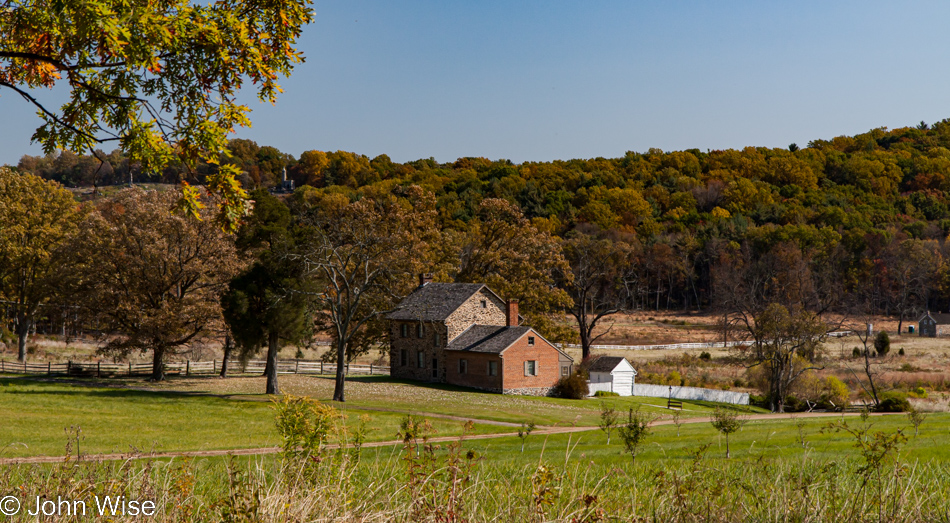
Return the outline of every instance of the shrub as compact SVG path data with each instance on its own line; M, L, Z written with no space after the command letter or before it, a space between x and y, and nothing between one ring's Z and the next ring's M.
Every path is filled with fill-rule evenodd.
M708 351L704 351L699 355L699 359L706 361L710 361L711 359L711 355Z
M906 353L905 352L904 348L900 348L898 352L898 355L901 356L905 356Z
M675 370L668 372L667 379L667 384L672 385L682 385L683 380L680 373Z
M594 393L594 397L619 397L619 394L615 392L607 391L603 391L601 390Z
M889 352L890 348L890 340L889 336L886 331L880 331L876 337L874 342L874 346L876 351L879 356L885 356Z
M908 393L908 395L915 398L919 398L923 399L928 397L928 393L926 391L923 387L918 386Z
M907 412L911 410L909 402L904 394L895 392L887 392L882 395L882 398L876 410L879 412Z
M821 403L829 403L841 408L844 408L849 404L850 390L847 385L835 376L828 376L823 381L822 386Z
M862 353L862 352L858 347L854 347L852 353L852 357L857 358L861 357Z
M589 388L587 382L587 374L579 370L568 376L561 377L555 385L553 392L554 396L569 399L582 399L586 398L589 392Z

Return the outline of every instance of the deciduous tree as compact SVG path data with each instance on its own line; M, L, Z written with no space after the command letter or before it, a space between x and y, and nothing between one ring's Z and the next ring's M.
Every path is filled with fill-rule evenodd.
M19 174L5 167L0 167L0 296L13 311L18 342L18 360L26 361L26 342L38 311L58 290L56 282L66 260L63 247L68 237L76 231L78 226L78 206L71 193L57 184L29 174Z
M314 287L313 300L317 326L330 334L333 340L336 359L336 379L333 401L344 401L345 367L348 360L382 340L380 336L366 336L366 331L414 288L415 275L430 267L428 255L441 238L436 223L435 199L431 194L414 185L407 189L397 189L397 194L381 194L352 202L330 196L309 211L302 221L309 230L296 254ZM374 333L383 334L384 329L372 329Z
M95 211L80 225L85 234L74 243L73 250L80 262L79 293L88 320L110 336L102 352L122 356L134 351L151 352L153 364L152 380L164 379L163 364L167 357L185 345L208 335L211 327L221 321L220 294L240 267L233 240L211 221L169 212L178 198L173 193L127 189L114 197L100 202Z
M194 3L189 0L111 2L102 0L84 1L23 0L0 4L0 85L16 93L38 108L43 124L33 135L48 154L58 148L92 152L103 142L117 142L133 161L141 162L146 172L157 172L174 159L193 167L202 159L216 163L228 136L237 127L250 125L248 106L237 102L237 93L249 81L261 101L274 102L281 89L277 82L279 75L287 76L304 57L293 45L312 16L309 0L220 0ZM212 191L219 192L223 223L233 227L244 210L242 189L233 182L237 169L223 167L207 180ZM39 89L65 85L69 99L59 110L42 101ZM182 204L193 213L198 213L198 194L185 190Z
M629 303L629 298L626 285L626 275L630 270L632 259L631 249L624 242L615 242L605 239L598 240L585 235L578 235L563 242L563 254L570 267L570 274L558 273L558 286L567 292L574 303L566 311L574 317L577 323L582 349L582 356L585 360L590 356L592 344L609 331L609 328L594 336L594 331L603 319L626 309Z

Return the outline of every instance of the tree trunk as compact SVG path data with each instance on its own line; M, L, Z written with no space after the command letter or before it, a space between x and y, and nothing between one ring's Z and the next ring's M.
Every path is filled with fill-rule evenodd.
M228 370L228 364L233 348L232 341L229 333L225 336L225 341L223 349L223 357L221 370L219 376L226 379Z
M153 357L151 381L163 381L165 376L164 373L163 364L165 349L164 347L156 347L153 351Z
M269 335L267 357L267 364L265 369L266 381L266 394L280 394L278 385L277 362L277 358L279 350L279 336L277 331L271 331Z
M345 347L345 342L342 340L337 340L337 360L335 386L333 397L333 401L344 402L345 400L344 392L345 376Z
M27 317L21 316L19 319L17 327L18 345L18 361L25 363L27 355L26 346L29 336L31 325L31 323Z

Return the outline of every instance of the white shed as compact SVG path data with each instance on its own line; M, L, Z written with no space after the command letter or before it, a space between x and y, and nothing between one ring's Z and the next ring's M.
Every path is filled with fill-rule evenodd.
M624 357L616 357L602 356L595 359L588 368L590 394L592 395L599 390L614 392L622 396L631 396L637 372Z

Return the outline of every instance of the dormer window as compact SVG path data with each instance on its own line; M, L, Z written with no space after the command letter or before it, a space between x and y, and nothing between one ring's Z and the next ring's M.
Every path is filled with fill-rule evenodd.
M481 300L480 304L481 306L481 308L486 309L487 307L487 300Z

